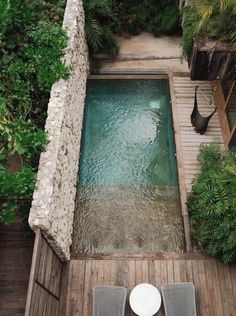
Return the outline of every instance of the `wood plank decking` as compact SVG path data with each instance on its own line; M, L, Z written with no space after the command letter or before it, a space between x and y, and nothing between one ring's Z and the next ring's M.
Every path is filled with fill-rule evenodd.
M137 259L95 260L91 259L81 260L72 260L69 265L69 278L67 298L66 297L67 306L63 306L66 310L62 311L60 315L73 316L92 316L92 289L97 285L118 285L127 287L129 295L132 288L136 285L143 282L148 282L160 288L160 284L174 282L194 282L196 289L196 295L198 316L236 316L236 267L228 267L210 258L196 257L192 260L190 255L188 260L180 255L171 258L171 256L159 260ZM134 316L127 301L126 312L125 316ZM164 316L163 307L156 315Z
M204 95L198 90L198 105L200 113L204 116L209 115L214 110L214 106L209 104L208 99L213 98L213 89L211 83L207 81L192 81L187 77L183 77L173 76L173 92L172 100L176 109L175 113L177 117L174 117L175 127L179 134L180 144L180 152L184 174L184 183L187 194L191 192L192 181L199 169L197 161L197 156L199 152L200 145L211 143L215 140L220 142L222 144L223 142L221 128L217 111L214 115L209 123L207 132L203 135L195 133L194 129L191 125L190 116L193 109L194 101L195 86L199 85L204 94Z
M8 227L1 226L0 229L0 316L22 316L24 315L30 269L34 238L24 237L21 223L17 221L17 223Z
M180 193L181 204L185 234L186 248L187 251L192 251L192 247L190 239L190 228L188 212L186 204L188 195L190 194L192 186L192 182L199 170L197 158L201 144L208 144L216 141L223 145L222 133L219 120L218 113L216 112L209 122L208 128L205 134L201 135L195 132L191 124L190 117L194 106L195 86L199 86L197 98L199 111L204 116L208 116L214 110L215 106L210 104L209 100L214 101L214 92L210 82L198 81L191 81L188 76L174 76L170 76L170 87L172 106L173 119L175 135L178 172Z

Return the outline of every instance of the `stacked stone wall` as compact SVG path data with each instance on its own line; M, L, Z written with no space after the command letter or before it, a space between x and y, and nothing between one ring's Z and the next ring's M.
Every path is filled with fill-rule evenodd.
M72 71L68 80L60 80L53 85L48 106L48 114L45 128L48 134L49 142L45 151L41 154L36 186L29 218L29 223L33 230L40 228L44 234L62 260L68 260L70 257L70 249L72 230L77 178L81 136L87 76L89 67L88 54L84 31L84 16L82 0L68 0L65 12L63 25L68 35L68 45L66 50L65 59L66 63L72 67Z

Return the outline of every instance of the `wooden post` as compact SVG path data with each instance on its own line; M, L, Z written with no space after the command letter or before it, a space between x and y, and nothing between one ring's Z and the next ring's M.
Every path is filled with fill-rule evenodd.
M216 104L219 117L220 124L221 126L222 132L225 148L227 148L230 135L230 129L229 127L227 115L225 111L225 100L222 88L221 82L218 80L216 81L214 81L215 90L215 94L214 96L215 100L215 104Z
M31 313L30 312L31 307L33 290L35 279L35 277L37 262L38 255L40 250L41 240L41 236L40 229L37 229L35 233L35 237L34 248L32 258L31 268L29 281L27 298L25 312L25 316L33 316L29 314Z
M179 3L179 10L183 10L182 9L184 5L184 0L180 0Z

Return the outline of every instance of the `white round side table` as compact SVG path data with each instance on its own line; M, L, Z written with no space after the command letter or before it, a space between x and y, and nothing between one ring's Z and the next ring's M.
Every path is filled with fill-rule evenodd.
M130 306L134 313L140 316L151 316L156 314L160 308L161 304L161 297L160 293L157 288L150 284L146 283L142 283L133 288L130 295L129 300Z

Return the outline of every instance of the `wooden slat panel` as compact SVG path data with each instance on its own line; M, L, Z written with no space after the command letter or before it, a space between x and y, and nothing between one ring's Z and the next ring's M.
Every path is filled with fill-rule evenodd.
M31 309L31 315L35 315L34 316L38 315L43 316L43 315L48 316L53 316L58 315L59 303L57 299L50 295L49 296L42 287L36 284L35 284L33 292L33 297L34 297L38 298L34 301L34 303Z
M227 115L225 111L224 110L225 105L225 101L223 92L221 84L219 80L218 79L215 83L215 100L218 110L219 117L220 123L222 130L224 142L224 143L227 148L230 135L230 129L229 127Z
M39 316L57 316L59 312L60 296L61 287L61 283L63 264L54 252L51 247L41 233L40 230L37 230L36 235L31 269L30 280L28 289L28 293L25 316L32 316L30 315Z
M62 268L63 264L53 251L44 238L42 238L42 245L40 250L39 261L39 268L36 273L35 278L40 284L46 288L53 294L58 297L59 297L60 293L60 285L62 272Z

